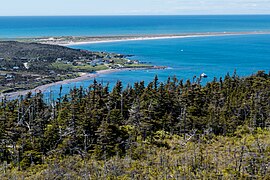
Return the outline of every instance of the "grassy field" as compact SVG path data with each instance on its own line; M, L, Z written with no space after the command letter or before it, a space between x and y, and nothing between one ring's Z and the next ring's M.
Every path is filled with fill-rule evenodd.
M52 67L59 70L68 71L77 71L75 72L84 71L91 72L96 71L108 69L108 67L104 65L99 65L94 67L91 65L73 66L75 65L70 64L66 64L59 62L54 62L56 63L52 63Z

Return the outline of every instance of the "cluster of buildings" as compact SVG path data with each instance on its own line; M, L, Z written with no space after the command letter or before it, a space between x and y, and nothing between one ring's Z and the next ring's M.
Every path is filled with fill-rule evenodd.
M89 65L95 67L95 66L106 65L108 68L115 69L123 68L126 65L139 64L139 61L126 59L123 55L119 54L110 54L103 52L99 53L101 54L93 54L93 56L89 58L81 57L76 58L75 60L68 60L64 58L60 57L56 58L54 62L60 62L65 64L69 64L75 66L84 66ZM6 59L0 56L0 69L4 72L0 73L0 77L2 80L4 79L8 81L15 79L15 74L13 73L5 73L5 71L11 71L15 72L21 70L27 70L30 68L30 64L41 60L37 58L27 58L25 57L17 58L15 62L8 64L8 61L5 61ZM53 70L49 70L49 74L55 74L57 73ZM48 61L46 60L42 60L43 61ZM1 63L2 60L3 63Z
M66 64L70 64L76 66L83 66L90 65L94 67L102 65L105 65L110 68L118 68L125 67L122 65L135 64L139 64L139 61L135 60L130 60L123 57L123 55L117 54L107 54L103 52L101 52L101 55L92 55L94 56L90 59L80 57L74 60L70 61L64 60L61 58L57 58L56 62L60 62ZM120 61L122 62L119 62Z
M10 81L14 79L15 77L16 76L12 73L0 73L0 76L1 78L7 80L5 81Z

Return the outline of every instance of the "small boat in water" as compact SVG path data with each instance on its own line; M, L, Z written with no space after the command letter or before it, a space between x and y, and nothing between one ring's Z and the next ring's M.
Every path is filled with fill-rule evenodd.
M206 75L208 74L203 73L200 75L200 77L205 78L209 77Z

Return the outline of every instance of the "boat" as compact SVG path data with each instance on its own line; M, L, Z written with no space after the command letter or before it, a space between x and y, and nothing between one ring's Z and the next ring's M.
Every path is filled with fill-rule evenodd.
M206 75L208 74L203 73L200 75L200 77L205 78L209 77Z

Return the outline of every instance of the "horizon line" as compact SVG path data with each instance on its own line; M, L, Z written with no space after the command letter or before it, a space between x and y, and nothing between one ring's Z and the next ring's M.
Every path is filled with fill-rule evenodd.
M0 17L92 17L101 17L116 16L114 17L121 16L269 16L270 14L168 14L160 15L152 14L154 15L148 14L137 14L139 15L125 14L113 15L107 14L109 15L103 14L105 15L0 15Z

